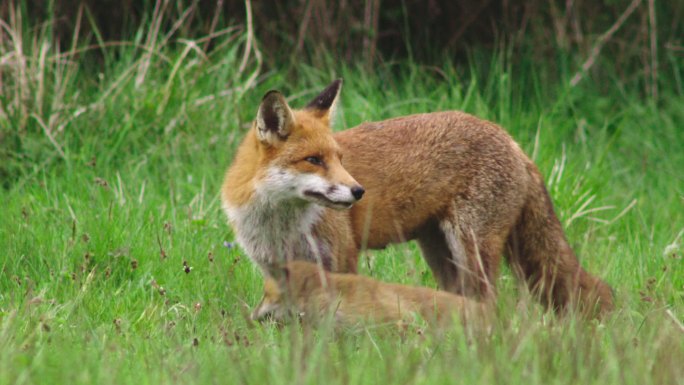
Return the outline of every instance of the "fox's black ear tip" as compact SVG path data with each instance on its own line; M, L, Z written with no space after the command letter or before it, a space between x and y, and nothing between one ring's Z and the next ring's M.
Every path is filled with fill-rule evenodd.
M331 108L335 102L341 90L342 80L343 79L339 78L330 83L324 90L309 103L304 108L311 109L325 112Z
M265 93L262 99L262 101L265 100L270 97L278 95L281 95L281 92L277 90L273 89L271 89Z
M327 88L329 90L338 90L342 87L343 83L343 79L341 78L337 78L331 82Z

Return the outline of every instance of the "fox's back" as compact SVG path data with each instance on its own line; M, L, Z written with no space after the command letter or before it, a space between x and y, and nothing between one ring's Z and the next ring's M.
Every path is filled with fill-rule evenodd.
M472 209L476 209L477 203L490 202L502 206L510 205L508 191L522 197L527 181L528 159L508 134L496 125L462 112L444 112L412 115L378 122L365 123L334 135L344 152L343 165L366 189L367 193L352 209L352 221L356 233L367 239L357 239L357 243L373 248L382 247L389 243L414 238L429 221L446 216L456 200L473 201ZM483 224L496 218L496 207L488 207L485 211L474 213Z

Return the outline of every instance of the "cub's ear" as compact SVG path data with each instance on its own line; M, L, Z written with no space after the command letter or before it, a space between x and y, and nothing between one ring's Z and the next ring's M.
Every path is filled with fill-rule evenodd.
M316 97L312 101L306 105L305 109L312 111L315 115L324 120L329 124L331 119L335 113L342 85L342 79L336 79L329 85Z
M264 271L266 275L278 282L284 282L288 281L290 276L290 272L289 267L285 264L277 262L272 263L264 265Z
M285 140L290 134L295 122L293 113L282 94L274 90L270 90L263 98L258 111L256 119L256 131L258 139L265 144L276 145Z

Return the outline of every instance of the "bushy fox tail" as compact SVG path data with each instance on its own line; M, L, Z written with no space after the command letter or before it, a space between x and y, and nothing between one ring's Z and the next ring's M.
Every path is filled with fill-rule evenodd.
M552 203L539 172L535 166L531 164L527 167L531 175L531 185L522 211L507 241L507 256L514 271L526 281L530 290L545 306L561 312L570 311L577 311L589 317L599 317L613 309L613 291L606 283L590 274L581 267L578 260L566 239L561 225L554 211Z

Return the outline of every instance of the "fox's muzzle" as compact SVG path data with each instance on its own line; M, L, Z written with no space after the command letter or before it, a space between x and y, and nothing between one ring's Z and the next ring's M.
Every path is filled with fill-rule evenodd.
M357 201L361 199L365 192L365 190L362 186L358 185L351 188L351 192L353 196Z

